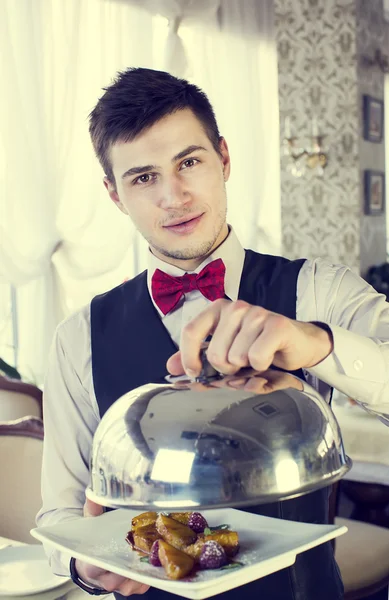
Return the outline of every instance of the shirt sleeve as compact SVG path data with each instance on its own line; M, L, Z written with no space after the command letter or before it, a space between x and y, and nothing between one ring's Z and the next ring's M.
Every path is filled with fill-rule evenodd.
M39 527L57 524L68 520L82 517L85 498L85 490L89 482L89 461L93 435L99 421L97 406L92 403L88 387L91 378L90 367L90 344L89 321L84 312L76 314L58 327L51 349L43 396L44 427L45 431L44 440L41 489L42 495L42 506L35 521ZM45 545L45 549L53 572L58 575L69 576L69 555Z
M314 367L307 370L309 374L328 384L354 399L369 410L378 414L389 415L389 306L384 295L378 293L360 277L344 266L331 265L321 260L307 262L300 291L300 308L301 320L321 321L328 324L332 331L334 342L334 350L327 358Z

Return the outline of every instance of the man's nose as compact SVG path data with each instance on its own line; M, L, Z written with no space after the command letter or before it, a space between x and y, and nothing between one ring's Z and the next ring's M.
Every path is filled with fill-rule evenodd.
M191 195L187 187L184 182L177 177L173 177L164 181L163 187L161 191L161 199L160 203L161 207L167 209L176 208L181 206L187 203L191 200Z

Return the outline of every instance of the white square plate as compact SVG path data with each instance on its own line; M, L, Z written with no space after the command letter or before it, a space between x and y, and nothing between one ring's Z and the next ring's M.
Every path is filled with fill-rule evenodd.
M293 564L297 554L312 548L347 532L347 528L343 526L307 524L265 517L234 509L218 509L201 511L211 527L226 523L239 534L240 551L235 559L245 564L242 568L229 570L210 570L198 572L192 579L173 581L168 579L163 568L157 568L140 561L139 553L133 552L124 538L131 527L131 521L134 516L141 514L139 510L118 509L93 518L79 519L61 524L34 529L30 532L35 538L84 561L157 588L195 600L208 598L275 572Z

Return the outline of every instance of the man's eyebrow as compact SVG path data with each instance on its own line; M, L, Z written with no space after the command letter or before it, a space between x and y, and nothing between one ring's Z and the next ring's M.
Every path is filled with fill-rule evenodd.
M202 151L208 151L204 147L196 145L191 145L186 148L173 157L172 162L174 162L181 159L185 157L193 152L201 150Z
M145 166L133 167L127 170L121 177L123 179L130 176L143 174L143 173L155 170L157 167L154 165L147 165Z
M144 173L155 170L158 168L156 165L146 165L144 166L139 166L133 167L129 169L123 174L121 178L123 179L130 176L143 174ZM191 145L181 151L173 157L172 162L175 162L185 157L193 152L198 151L208 151L204 147L196 145Z

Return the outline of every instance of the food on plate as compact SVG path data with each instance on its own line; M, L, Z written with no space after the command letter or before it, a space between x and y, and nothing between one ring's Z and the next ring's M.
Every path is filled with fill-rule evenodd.
M162 564L159 558L159 544L160 540L158 539L153 543L149 557L149 562L154 566L158 567L162 566Z
M188 525L191 529L197 533L203 533L206 528L208 528L208 524L206 520L201 513L196 512L192 512L190 516L188 521Z
M201 549L199 561L200 566L204 569L217 569L227 564L227 556L225 551L223 547L216 541L211 540L205 542Z
M196 533L186 525L172 518L160 513L156 521L156 527L160 537L177 549L181 550L195 541L197 537Z
M147 525L139 527L132 532L133 544L137 550L150 554L153 543L161 537L154 523Z
M181 579L187 575L192 571L194 564L194 559L180 550L179 550L163 540L159 540L158 546L159 544L158 555L161 563L165 570L168 577L175 580Z
M206 520L202 514L197 512L158 513L154 512L145 512L132 519L131 528L126 538L132 549L142 554L141 560L157 567L163 566L168 577L175 580L181 579L194 572L198 569L214 569L238 567L243 564L231 560L239 552L239 537L237 532L230 530L228 524L210 528Z
M211 541L217 542L221 546L222 546L228 558L234 557L239 552L239 538L237 532L223 529L222 531L217 529L207 534L199 534L195 543L187 547L185 551L198 561L200 558L202 548L206 542Z
M189 519L192 514L191 512L176 512L172 513L168 513L167 516L168 516L175 519L175 520L180 522L186 525L188 525Z
M167 515L177 521L189 526L191 529L197 533L203 533L204 529L208 527L208 523L202 514L198 512L175 512Z
M237 554L239 550L239 537L237 532L223 529L224 530L216 529L209 534L204 536L205 542L210 541L214 541L218 543L223 547L225 551L227 556L231 558Z
M132 530L134 530L138 528L139 527L150 525L156 522L158 515L156 512L145 512L132 519Z

